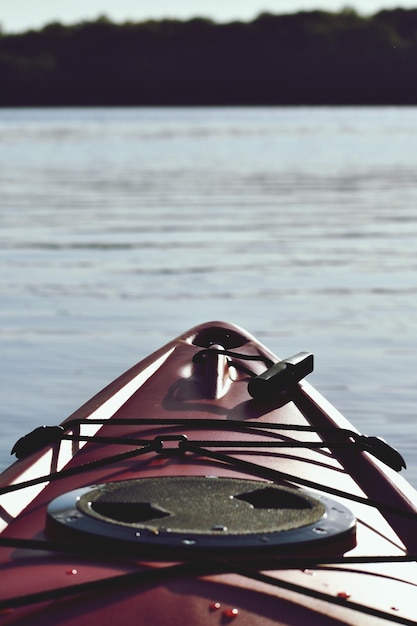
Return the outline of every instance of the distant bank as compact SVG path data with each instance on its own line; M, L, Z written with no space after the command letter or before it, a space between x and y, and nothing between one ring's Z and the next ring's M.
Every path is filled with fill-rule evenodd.
M0 106L233 105L412 105L417 104L417 10L396 9L365 17L347 9L339 13L316 11L285 15L263 14L250 23L237 22L218 24L206 19L194 19L186 22L170 20L115 24L105 18L69 26L53 23L38 31L0 35Z

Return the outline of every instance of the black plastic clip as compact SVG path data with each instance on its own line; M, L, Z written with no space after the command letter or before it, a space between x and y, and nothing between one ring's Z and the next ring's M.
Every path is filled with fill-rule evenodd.
M61 440L64 430L63 426L44 426L39 427L19 439L15 444L10 454L15 454L18 459L24 458L30 454L42 449L42 448L57 442Z
M398 472L407 467L404 459L398 451L387 443L384 439L380 437L362 435L357 437L357 442L362 446L365 451L371 454L393 469Z
M161 435L154 438L154 450L159 453L164 454L183 454L185 451L185 447L188 441L187 435ZM174 442L178 444L175 446L170 445L166 447L165 442Z
M313 353L305 352L300 353L274 364L274 365L261 374L251 379L248 385L248 393L255 399L270 399L275 397L282 392L287 391L302 379L313 371L314 361Z

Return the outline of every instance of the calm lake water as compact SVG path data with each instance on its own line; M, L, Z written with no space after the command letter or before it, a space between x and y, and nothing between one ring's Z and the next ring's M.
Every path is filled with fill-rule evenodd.
M1 355L0 468L10 463L10 449L17 438L40 424L57 424L122 371L196 323L217 319L234 322L256 335L282 358L304 349L315 353L315 370L309 380L364 433L383 436L404 454L409 468L404 476L417 485L417 108L220 108L0 109L0 351Z

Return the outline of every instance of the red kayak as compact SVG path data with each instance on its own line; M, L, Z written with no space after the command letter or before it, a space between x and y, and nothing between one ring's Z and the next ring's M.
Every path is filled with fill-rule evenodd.
M13 451L18 460L0 476L0 624L160 626L177 625L303 626L417 624L417 492L397 473L406 465L400 454L379 437L362 435L304 379L313 369L313 355L304 351L281 361L253 337L234 325L215 322L199 325L175 339L126 372L59 425L41 426L16 442Z

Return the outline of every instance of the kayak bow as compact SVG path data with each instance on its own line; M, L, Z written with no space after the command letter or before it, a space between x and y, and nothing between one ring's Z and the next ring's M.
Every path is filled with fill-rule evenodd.
M304 351L281 361L251 335L231 324L214 321L191 329L134 366L59 425L40 426L17 442L12 449L18 460L0 476L0 558L3 575L0 593L0 624L82 625L97 620L103 625L174 624L204 626L230 623L263 626L417 624L417 492L397 473L406 467L402 455L379 437L362 435L304 379L313 370L313 355Z

